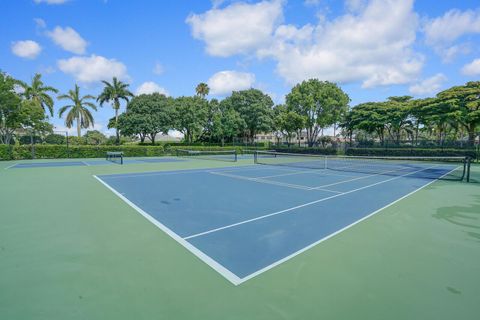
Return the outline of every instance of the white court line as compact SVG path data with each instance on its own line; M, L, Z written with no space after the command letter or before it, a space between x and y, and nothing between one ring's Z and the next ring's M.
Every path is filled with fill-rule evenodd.
M15 163L11 165L3 169L5 170L9 169L19 164L20 163Z
M389 173L397 172L406 170L408 168L403 168L401 169L386 171L374 174L363 176L358 177L334 183L323 185L321 185L317 187L313 187L312 190L314 190L323 188L336 185L354 181L363 179L375 176L382 175Z
M400 201L408 197L431 184L437 181L457 169L458 167L454 169L437 178L411 192L392 202L379 209L356 221L317 241L287 256L243 278L241 278L241 283L253 278L279 265L312 248L322 242L327 240L344 231L365 220Z
M139 213L145 218L167 234L200 259L236 286L242 282L240 278L227 269L207 255L191 244L185 240L166 226L154 218L125 197L101 179L95 175L92 176L106 187L131 207Z
M185 237L183 238L186 240L194 238L216 232L259 220L285 213L286 212L290 212L294 210L322 202L342 196L369 188L378 185L401 178L406 176L426 170L438 166L436 165L413 172L408 173L385 180L368 185L327 197L309 202L304 204L282 210L261 216L254 218L242 221L221 227L212 229Z
M267 184L280 186L298 189L305 190L310 190L310 187L308 187L301 185L291 184L273 181L268 180L264 180L256 178L251 178L243 176L230 174L221 172L219 172L212 171L208 173L212 174L227 177L236 179L249 181ZM333 192L337 192L335 191L330 191Z
M356 176L348 175L344 175L333 173L328 173L324 172L328 169L309 169L311 170L306 170L293 172L282 174L265 176L255 177L253 178L262 179L272 178L279 177L292 175L301 174L314 174L324 176L335 176L354 177L358 177Z
M183 169L172 171L154 171L137 173L123 174L114 174L102 175L110 179L115 178L121 178L142 177L146 176L169 175L181 174L196 173L207 173L214 169L217 172L252 171L266 168L263 168L251 165L243 166L234 167L230 166L226 167L210 168L188 169ZM274 167L270 169L275 169Z
M91 166L91 165L84 161L80 161L87 166Z
M352 177L356 177L355 175L351 175L334 173L326 173L325 171L329 169L313 169L298 171L302 168L296 167L292 167L292 169L286 169L285 166L272 165L266 164L261 164L264 168L271 169L285 170L288 171L292 172L292 174L309 173L317 175L326 176L335 176ZM260 178L264 178L277 177L275 176L268 176L264 177L258 177ZM293 168L297 168L298 169L293 169ZM277 176L281 176L283 175L279 175Z

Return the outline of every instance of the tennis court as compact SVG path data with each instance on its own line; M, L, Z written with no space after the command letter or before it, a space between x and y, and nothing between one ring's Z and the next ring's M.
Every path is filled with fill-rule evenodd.
M385 161L385 159L329 158L330 165L325 165L326 157L278 154L265 152L256 155L258 165L245 167L199 170L107 175L100 175L95 177L123 200L190 251L234 284L239 284L289 259L370 216L381 209L441 178L462 178L463 172L461 159L452 158L456 163L447 162L417 161L410 159L398 159L394 161Z
M45 162L41 161L16 163L11 165L6 168L9 169L39 168L67 167L89 166L110 165L114 164L119 161L117 160L110 161L101 159L86 159L81 161L51 161ZM178 162L186 160L176 158L164 157L160 157L156 158L152 157L153 158L126 158L123 162L123 164L155 163Z
M471 319L477 315L480 296L478 276L480 234L479 166L472 164L471 183L460 181L463 175L462 162L456 159L431 160L397 159L390 161L368 158L286 156L268 153L257 153L255 164L253 155L238 155L236 162L219 159L218 154L192 154L180 157L142 158L149 161L128 162L128 156L123 165L100 159L40 160L0 163L0 312L5 319L221 319L302 319L321 318L410 319L422 315L423 319ZM95 161L106 165L50 166L39 165L23 169L13 169L12 165Z

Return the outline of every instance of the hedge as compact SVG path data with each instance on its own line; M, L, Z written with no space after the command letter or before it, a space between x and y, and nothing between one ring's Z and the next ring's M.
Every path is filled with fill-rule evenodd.
M290 148L286 147L276 147L272 149L279 152L294 153L308 154L327 155L334 155L338 154L338 152L336 148L329 148L309 147L305 147L291 146Z
M177 149L193 150L200 151L215 151L232 150L236 150L238 154L244 153L243 152L244 147L238 146L233 147L231 146L223 146L225 147L217 146L202 146L182 145L178 146L170 145L165 145L165 153L173 155L175 155Z
M175 149L184 149L204 151L236 150L240 155L245 147L238 146L234 147L228 146L223 147L219 146L198 146L180 145L176 146L170 145L122 145L118 146L110 145L101 145L97 146L85 145L70 145L68 149L65 145L55 145L39 144L35 146L35 158L42 159L65 158L104 158L106 151L122 151L126 157L160 156L169 155L175 155ZM0 145L0 160L9 160L32 159L32 152L31 145L14 145L10 146L4 145Z
M60 158L104 158L107 151L119 151L124 152L124 155L128 157L155 156L160 156L165 155L163 146L148 146L126 145L115 146L109 145L89 146L87 145L75 146L57 145L35 145L35 158L43 159ZM0 160L9 160L32 159L32 150L30 145L16 145L12 146L4 145L0 145Z
M345 154L355 156L440 156L468 156L474 159L478 159L478 153L474 150L452 149L423 149L418 148L412 149L395 149L373 148L350 148L346 150Z

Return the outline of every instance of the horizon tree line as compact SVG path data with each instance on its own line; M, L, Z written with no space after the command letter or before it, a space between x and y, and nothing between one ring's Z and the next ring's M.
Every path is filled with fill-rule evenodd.
M474 142L480 122L480 82L469 82L461 86L455 86L439 93L434 97L423 99L414 99L410 96L389 97L386 101L362 103L350 108L350 98L337 84L316 79L306 80L294 86L286 96L284 104L275 105L270 96L257 89L235 91L223 100L207 99L210 89L206 83L201 82L195 87L195 96L167 97L158 93L135 95L129 90L129 85L114 77L111 82L103 80L103 89L98 96L82 95L77 84L65 94L58 95L56 99L69 101L57 111L60 118L65 117L65 124L69 129L76 125L77 136L81 137L81 130L95 126L92 111L97 111L97 102L101 107L109 102L115 112L107 127L115 129L116 143L120 143L120 136L137 137L143 143L147 138L154 145L157 133L167 134L170 130L179 130L184 136L184 141L190 143L201 141L223 144L238 139L253 142L257 134L271 132L280 137L285 137L288 144L304 133L308 146L317 145L322 139L324 129L333 128L335 139L339 128L341 135L351 140L376 139L382 143L389 140L399 144L402 139L415 143L421 136L432 137L440 141L449 138L466 138L470 144ZM43 83L40 74L35 74L29 85L0 72L0 142L9 144L16 130L28 128L38 131L52 131L53 126L49 122L49 116L54 116L54 103L53 94L58 94L58 90ZM122 100L126 106L125 112L120 113Z

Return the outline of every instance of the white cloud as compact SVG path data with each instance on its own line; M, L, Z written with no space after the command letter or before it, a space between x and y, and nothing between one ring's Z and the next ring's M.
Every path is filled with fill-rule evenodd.
M227 70L218 72L208 79L207 83L210 89L210 93L213 95L224 95L229 94L233 91L236 91L248 89L252 87L255 81L255 75L251 73L247 73Z
M226 0L211 0L212 6L214 8L216 8L222 5L225 1Z
M40 53L42 49L40 45L36 42L31 40L26 40L22 41L19 41L13 42L11 47L12 53L20 57L29 59L33 59L37 57Z
M469 33L480 33L480 10L474 11L473 10L461 11L457 9L454 9L447 12L442 16L434 19L428 20L424 26L424 30L427 43L431 44L446 43L450 43L462 36Z
M307 6L319 6L321 2L321 0L304 0L304 5Z
M367 1L365 0L345 0L345 6L349 11L354 12L358 11L362 9L367 5Z
M254 4L249 4L241 2L232 4L223 9L214 8L202 14L191 14L185 21L191 26L193 37L197 39L202 40L206 43L206 51L211 55L224 57L240 53L246 53L259 47L263 46L268 42L275 27L279 24L283 17L282 8L283 1L279 0L274 0L270 1L264 1Z
M461 71L463 75L470 76L479 76L480 74L480 59L476 59L471 62L471 63L464 65Z
M36 27L41 29L46 28L46 23L43 19L39 18L34 18L34 20Z
M290 84L294 84L309 78L316 78L343 83L361 81L363 87L369 87L409 83L416 79L423 66L423 56L413 51L418 25L418 17L413 8L413 0L372 0L368 2L360 0L351 0L346 4L348 12L332 20L322 19L315 25L308 24L303 26L285 25L275 26L283 15L283 1L261 2L252 6L244 3L231 5L223 9L210 10L203 14L190 16L187 21L192 27L194 37L204 41L209 55L226 56L237 54L256 54L258 58L271 58L277 62L276 72Z
M345 14L331 21L322 21L316 26L307 25L300 28L292 26L280 26L275 33L275 44L267 49L259 50L258 55L263 56L270 56L277 61L277 72L291 84L296 83L308 78L316 78L343 83L362 81L362 87L371 87L382 85L404 84L412 81L419 73L423 65L423 57L414 53L412 47L415 41L418 18L414 12L412 1L394 0L383 1L379 0L372 0L365 7L357 8L358 12Z
M73 57L69 59L62 59L57 62L58 68L64 73L72 75L78 82L89 83L104 80L108 80L114 77L121 79L128 79L127 69L124 64L114 59L108 59L102 56L92 55L89 57Z
M153 73L157 75L160 75L164 73L164 68L162 64L158 62L156 62L154 67L153 69Z
M39 68L39 72L43 74L51 74L56 72L56 69L52 66L40 66Z
M148 81L150 82L145 82L139 86L136 90L136 95L145 94L149 94L157 92L161 94L163 94L167 96L169 95L168 91L154 82Z
M464 54L465 55L470 53L471 51L471 46L466 43L444 47L442 46L437 46L434 48L438 55L439 54L442 58L444 63L445 62L451 62L456 56L460 54Z
M69 27L64 28L57 26L51 31L46 33L54 42L65 50L77 54L84 54L86 49L87 43L75 30Z
M38 4L43 3L50 4L48 5L63 4L65 3L70 0L34 0L34 2Z
M439 73L435 75L409 87L409 91L414 95L418 96L422 96L435 93L438 92L442 85L447 79L445 75Z
M475 11L471 10L461 11L456 8L445 13L443 16L426 20L423 26L423 30L425 34L425 39L427 44L433 47L436 52L447 62L453 59L454 56L459 53L468 53L469 51L465 44L457 45L451 45L457 40L467 34L471 34L480 33L480 10Z

